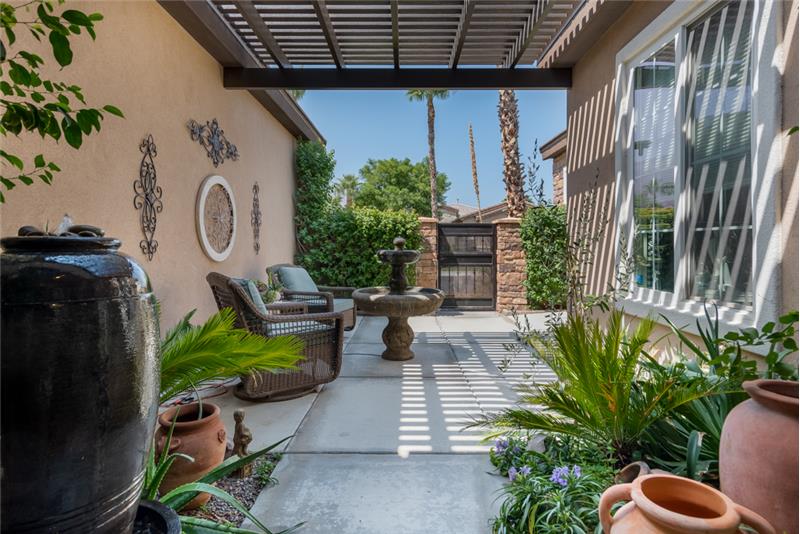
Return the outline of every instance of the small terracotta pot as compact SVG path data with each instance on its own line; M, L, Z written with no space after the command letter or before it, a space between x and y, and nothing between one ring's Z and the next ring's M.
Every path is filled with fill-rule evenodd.
M757 380L743 383L743 387L752 398L735 407L725 420L720 441L720 485L723 492L737 502L759 513L769 520L779 532L798 534L798 382L775 380Z
M199 403L194 403L170 408L161 414L158 419L159 426L157 434L158 450L163 450L164 442L178 410L180 410L174 428L169 452L179 452L194 458L194 463L181 458L177 458L166 475L159 489L162 495L183 484L196 481L223 462L226 448L226 433L224 424L220 416L220 408L214 404L202 402L203 417L198 420ZM211 496L202 492L183 509L193 509L205 504Z
M753 528L760 534L775 534L775 530L759 515L735 503L728 497L711 487L686 478L663 474L653 474L636 478L633 483L615 485L606 490L601 497L598 511L604 534L732 534L740 532L739 525L743 523ZM610 514L613 504L624 500L631 501L618 510L613 518Z

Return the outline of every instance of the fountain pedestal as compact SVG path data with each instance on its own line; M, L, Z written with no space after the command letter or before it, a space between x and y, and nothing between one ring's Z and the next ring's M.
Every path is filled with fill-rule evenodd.
M419 252L415 250L404 250L405 240L399 237L394 240L395 250L379 250L378 255L382 262L392 265L392 274L388 287L371 287L358 289L353 292L352 298L359 309L370 314L386 316L389 321L381 336L386 347L382 355L384 359L396 361L409 360L415 356L410 348L414 338L414 333L408 322L408 317L428 314L439 308L444 300L444 292L436 288L407 287L405 272L406 265L415 263L419 258Z

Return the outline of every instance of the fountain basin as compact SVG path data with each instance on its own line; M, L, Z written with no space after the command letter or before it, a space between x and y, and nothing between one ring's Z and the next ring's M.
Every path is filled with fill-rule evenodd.
M386 349L382 355L383 359L398 361L412 359L414 355L410 348L414 337L414 332L408 324L408 317L429 314L440 307L445 297L444 292L438 289L417 287L406 288L404 292L400 293L392 290L388 287L369 287L355 290L352 297L359 309L369 314L385 316L389 319L389 323L384 330L382 336Z

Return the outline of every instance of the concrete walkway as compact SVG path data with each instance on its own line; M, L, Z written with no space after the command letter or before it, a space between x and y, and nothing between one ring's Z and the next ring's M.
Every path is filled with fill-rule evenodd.
M389 362L380 358L383 347L379 338L387 320L375 317L360 318L358 327L347 336L342 375L318 394L277 404L251 404L228 396L217 399L227 417L236 406L244 406L255 438L252 449L294 433L274 474L280 484L264 491L255 503L252 512L274 531L305 522L300 532L308 534L464 534L489 532L488 521L495 513L497 492L504 480L489 473L488 445L481 443L481 431L462 429L478 413L505 408L517 400L512 384L526 374L534 373L546 380L549 370L532 369L525 354L508 364L509 353L502 346L514 340L510 321L492 312L463 314L419 317L410 322L416 333L413 349L417 357L406 362Z

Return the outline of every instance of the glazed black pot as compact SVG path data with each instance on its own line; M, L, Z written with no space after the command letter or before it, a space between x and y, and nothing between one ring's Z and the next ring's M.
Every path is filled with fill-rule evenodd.
M179 516L174 510L157 501L144 500L139 502L133 530L133 534L181 534L181 525Z
M0 258L0 290L2 298L2 533L131 533L143 481L145 462L156 419L159 382L159 338L156 305L146 273L134 260L118 252L120 242L110 237L10 237L0 240L4 252Z

